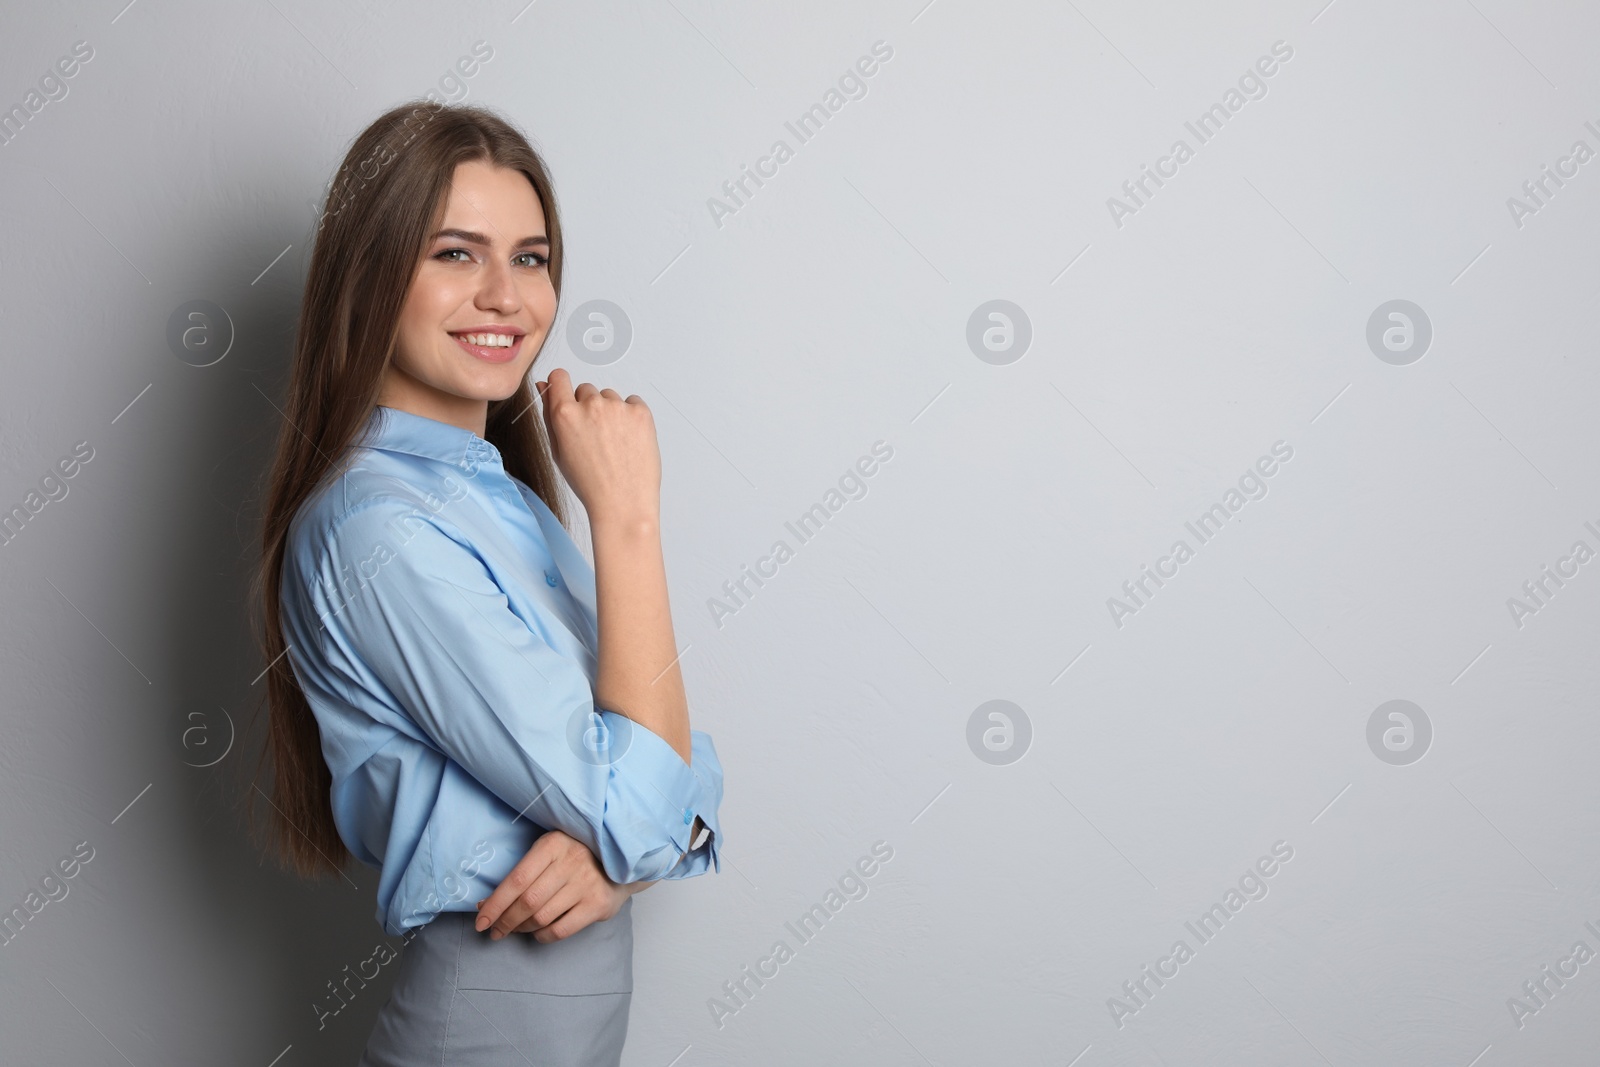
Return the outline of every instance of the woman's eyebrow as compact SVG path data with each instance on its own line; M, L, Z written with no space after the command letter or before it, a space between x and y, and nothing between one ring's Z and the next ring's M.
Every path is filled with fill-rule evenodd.
M487 246L491 243L490 238L479 232L453 228L448 228L435 232L429 240L437 240L441 238L452 238L479 245ZM538 246L549 246L550 242L546 235L538 235L523 238L514 245L515 249Z

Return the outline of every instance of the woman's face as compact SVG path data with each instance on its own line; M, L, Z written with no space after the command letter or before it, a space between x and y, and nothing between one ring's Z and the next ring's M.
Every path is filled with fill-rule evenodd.
M458 165L452 178L442 222L429 239L401 312L396 351L385 376L378 403L483 433L488 401L510 397L527 374L555 316L556 297L548 270L549 243L541 204L530 182L522 172L474 160Z

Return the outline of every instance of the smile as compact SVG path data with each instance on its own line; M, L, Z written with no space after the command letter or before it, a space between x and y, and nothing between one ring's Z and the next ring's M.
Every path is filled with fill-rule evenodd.
M451 334L459 346L475 357L489 362L502 363L514 360L519 353L523 334L492 331L465 331Z

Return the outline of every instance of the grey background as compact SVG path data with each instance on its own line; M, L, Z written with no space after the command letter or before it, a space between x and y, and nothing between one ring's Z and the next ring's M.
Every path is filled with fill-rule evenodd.
M350 139L384 108L430 90L481 39L495 54L464 87L526 128L552 166L569 243L563 314L594 298L623 307L634 334L624 359L587 367L556 328L538 364L644 396L656 411L665 461L666 557L695 726L712 732L727 770L725 871L640 896L630 1064L1569 1064L1593 1054L1600 962L1591 961L1519 1029L1506 1002L1600 925L1595 637L1600 564L1592 562L1519 628L1506 601L1600 522L1595 432L1598 160L1518 226L1505 202L1580 139L1600 150L1599 6L1499 1L1178 4L766 3L139 3L8 9L0 99L8 107L78 39L95 55L0 153L6 388L0 394L0 508L18 505L80 440L95 456L0 554L4 699L0 908L11 909L81 840L96 855L0 954L0 1059L81 1064L353 1064L393 968L318 1031L312 1004L383 937L372 918L375 878L302 885L259 860L241 830L259 672L243 594L317 200ZM1226 527L1119 629L1106 604L1280 439L1295 453ZM1294 57L1120 229L1106 206L1280 39ZM195 298L225 308L236 337L220 363L188 366L165 343L169 315ZM1367 317L1395 298L1424 308L1434 337L1422 360L1392 366L1366 346ZM1424 759L1392 766L1367 747L1368 716L1396 698L1424 708L1434 732ZM996 366L967 348L968 316L996 298L1025 309L1033 339L1022 359ZM968 748L969 717L991 699L1023 708L1032 734L1023 758L997 765ZM880 439L895 454L807 545L784 530ZM807 145L784 130L880 39L894 55ZM1185 930L1279 840L1295 853L1209 945ZM895 854L807 945L785 930L878 840ZM796 155L720 228L706 202L781 136ZM1106 1002L1182 937L1195 955L1119 1029ZM797 554L720 628L707 602L782 537ZM782 938L795 954L719 1028L707 1004Z

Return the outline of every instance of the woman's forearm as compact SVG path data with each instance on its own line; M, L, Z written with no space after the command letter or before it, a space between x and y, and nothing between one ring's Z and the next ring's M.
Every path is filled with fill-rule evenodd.
M685 693L672 626L659 524L656 518L590 516L595 559L598 642L595 701L600 707L625 716L663 738L687 764L691 761L690 727Z

